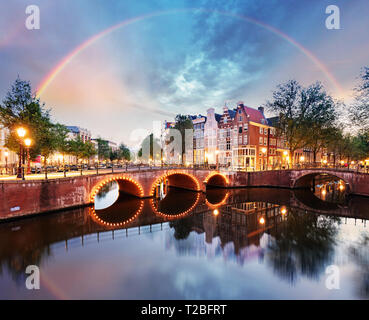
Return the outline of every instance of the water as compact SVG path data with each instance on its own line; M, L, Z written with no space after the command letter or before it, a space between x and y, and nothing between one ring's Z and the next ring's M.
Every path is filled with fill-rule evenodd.
M0 224L0 299L243 299L369 299L369 287L369 198L347 197L337 181L318 180L315 190L303 190L269 189L263 188L231 190L213 189L204 194L172 189L160 200L147 199L142 200L119 194L114 182L96 198L95 208L85 208ZM25 270L27 265L36 265L40 268L41 290L27 290L25 285L26 277ZM328 275L326 271L329 265L339 266L339 290L329 290L326 285ZM321 198L321 188L327 191Z

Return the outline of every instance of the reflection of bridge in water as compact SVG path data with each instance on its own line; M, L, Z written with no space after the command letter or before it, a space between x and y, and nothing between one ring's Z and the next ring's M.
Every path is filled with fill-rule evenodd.
M278 234L278 226L284 224L290 214L300 213L317 216L322 214L326 214L359 219L365 224L369 216L367 209L369 205L369 198L349 197L349 205L340 207L332 204L327 204L303 190L294 190L270 188L255 188L257 189L209 190L206 194L189 192L169 193L163 200L155 202L151 199L123 198L117 201L113 206L103 210L94 210L90 207L18 221L0 224L0 263L7 262L13 268L18 268L23 272L26 265L37 263L38 259L52 251L54 247L62 245L67 251L73 246L85 246L91 241L96 242L163 230L174 227L175 236L187 235L191 232L204 233L206 242L210 243L214 237L219 237L223 248L228 243L233 242L236 255L243 248L252 244L258 246L261 235L265 233ZM175 205L181 202L181 208ZM181 216L182 210L187 213Z

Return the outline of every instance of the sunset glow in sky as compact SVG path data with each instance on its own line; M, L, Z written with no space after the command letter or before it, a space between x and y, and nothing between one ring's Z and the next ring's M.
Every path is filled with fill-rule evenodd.
M319 80L334 97L350 102L353 88L356 84L362 67L369 65L369 2L365 0L302 1L290 0L179 1L161 0L142 1L130 0L119 1L77 0L20 0L0 2L0 96L1 100L17 76L31 82L34 90L40 89L40 98L52 112L53 119L67 125L76 125L89 129L94 137L101 136L119 143L133 144L128 137L133 130L140 128L151 129L153 120L172 120L176 113L206 114L206 108L213 107L220 113L225 102L232 107L239 100L254 108L264 104L279 83L294 79L306 85ZM341 30L329 30L325 27L326 7L331 4L338 5L341 13ZM25 8L31 4L39 5L41 30L26 30L25 25Z

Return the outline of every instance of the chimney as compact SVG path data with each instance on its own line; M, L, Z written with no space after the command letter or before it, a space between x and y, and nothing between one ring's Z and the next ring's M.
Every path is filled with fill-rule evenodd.
M258 107L258 111L262 113L263 117L264 115L264 107Z

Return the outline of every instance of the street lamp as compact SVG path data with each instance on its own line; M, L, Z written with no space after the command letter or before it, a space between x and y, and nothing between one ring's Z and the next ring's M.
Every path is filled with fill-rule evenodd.
M30 156L29 149L32 143L32 140L30 138L26 138L24 141L25 145L26 145L27 153L27 174L30 174L31 170L30 169Z
M266 152L267 152L267 148L263 147L261 150L264 156L265 156ZM263 157L263 170L265 170L265 160Z
M5 157L5 161L6 165L5 170L6 168L5 174L9 173L8 172L8 160L9 152L7 151L4 152Z
M23 139L26 134L26 129L22 127L20 127L16 129L16 132L20 141L19 159L19 163L17 175L17 178L24 178L22 172L22 158L23 148L22 146L23 144L21 140Z

